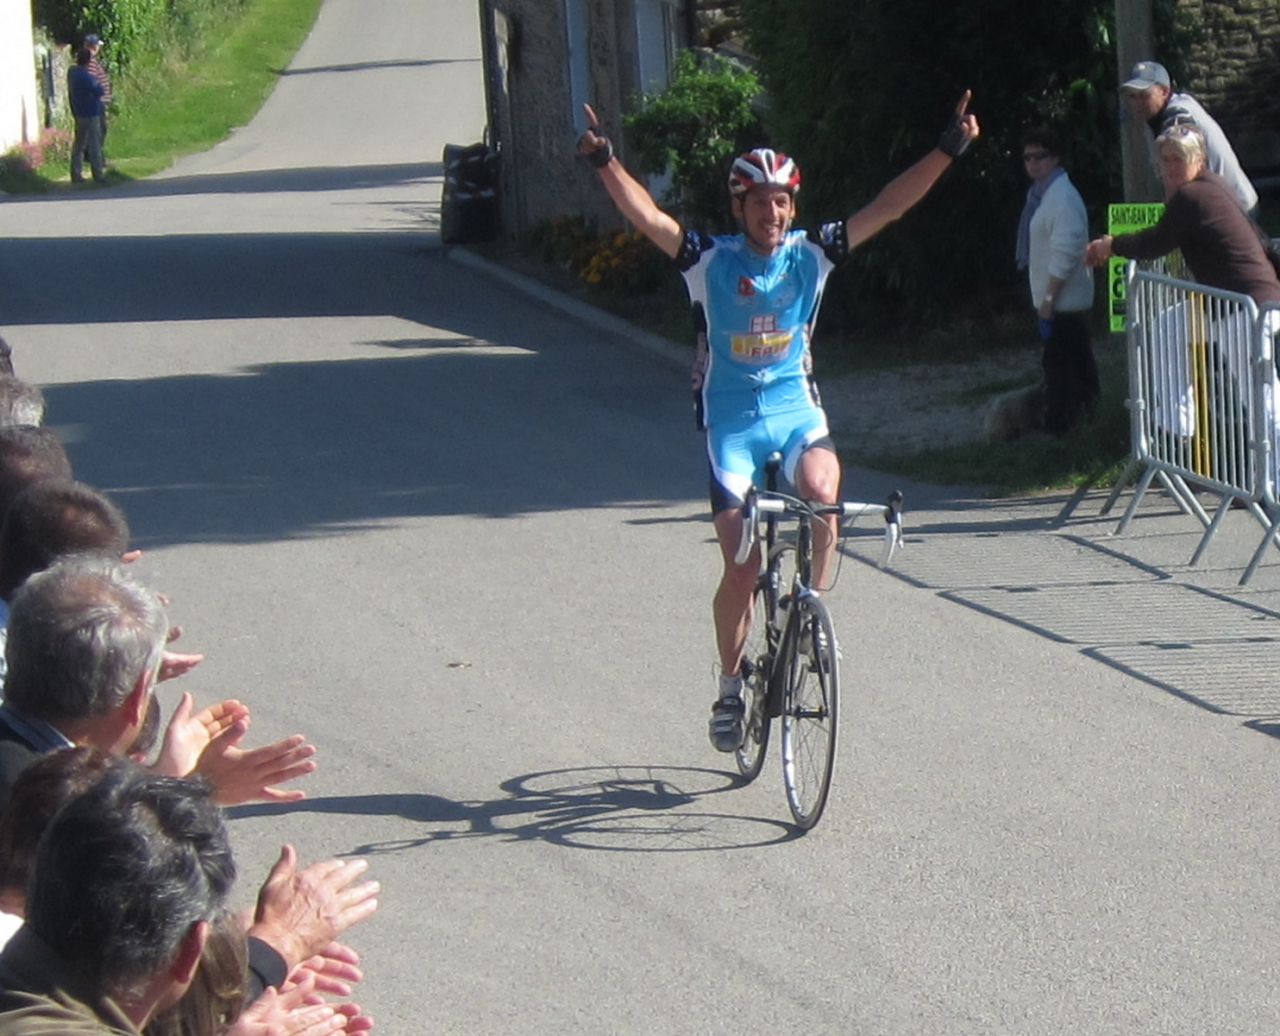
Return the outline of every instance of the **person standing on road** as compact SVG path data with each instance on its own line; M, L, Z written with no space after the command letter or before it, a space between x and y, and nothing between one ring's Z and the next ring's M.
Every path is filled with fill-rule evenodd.
M1244 209L1256 218L1258 202L1257 191L1245 173L1225 133L1217 122L1191 94L1173 91L1169 74L1163 65L1153 61L1140 61L1132 67L1129 80L1120 85L1121 94L1131 114L1146 125L1152 165L1158 175L1163 176L1157 141L1161 133L1176 123L1189 123L1198 127L1205 138L1207 169L1225 179L1239 198Z
M1045 397L1044 430L1057 436L1066 433L1096 403L1100 392L1098 372L1091 342L1088 318L1093 302L1093 276L1083 261L1089 240L1087 216L1083 200L1061 165L1062 148L1056 133L1038 126L1023 136L1022 159L1031 182L1018 230L1016 256L1018 268L1027 270L1031 297L1044 345L1042 359Z
M101 137L104 147L108 129L107 115L112 101L112 86L110 76L99 56L103 42L97 34L85 34L82 47L90 53L88 68L93 77L103 88L102 102L101 127Z
M70 162L70 175L73 183L83 182L83 162L87 153L93 178L97 182L102 182L105 174L102 141L103 86L89 72L90 52L82 49L77 55L76 64L69 69L67 79L69 101L75 121L75 131Z
M737 158L728 178L731 210L742 232L715 237L683 228L622 165L589 106L585 108L589 127L579 140L578 151L591 162L620 212L674 261L682 272L693 304L698 337L694 379L711 469L711 505L724 568L712 605L721 673L709 727L710 740L718 751L734 751L744 737L741 662L759 568L758 545L744 565L735 561L742 530L741 509L750 486L763 482L763 464L772 452L783 454L785 475L803 498L831 504L839 498L840 466L811 373L810 341L825 280L838 261L918 203L980 132L976 117L966 111L971 95L966 90L935 149L889 183L869 204L842 222L830 222L811 232L792 229L801 172L787 155L762 147ZM814 586L826 590L836 531L834 520L816 525Z

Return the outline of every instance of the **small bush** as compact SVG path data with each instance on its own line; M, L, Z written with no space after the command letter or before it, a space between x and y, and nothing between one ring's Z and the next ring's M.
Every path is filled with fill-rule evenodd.
M670 84L660 92L644 96L642 110L625 118L628 143L636 150L641 170L651 174L670 173L671 184L662 201L685 223L707 229L732 229L726 225L729 211L725 184L732 157L761 143L759 121L752 106L762 89L755 75L720 58L686 50L677 57Z
M639 231L632 230L607 235L597 240L586 263L579 271L579 276L593 286L628 292L647 292L655 290L665 277L670 264L666 256Z
M590 254L598 237L597 233L584 218L576 216L558 218L542 222L525 233L521 241L521 250L542 262L577 274L590 259Z
M0 157L0 189L12 193L29 193L42 190L47 186L47 179L39 173L49 164L61 164L64 168L69 161L73 136L68 130L51 128L43 130L38 140L17 145Z
M669 272L670 261L639 231L612 232L601 235L582 217L564 217L543 222L529 231L521 241L521 250L544 263L568 271L594 288L631 293L653 292L662 284Z

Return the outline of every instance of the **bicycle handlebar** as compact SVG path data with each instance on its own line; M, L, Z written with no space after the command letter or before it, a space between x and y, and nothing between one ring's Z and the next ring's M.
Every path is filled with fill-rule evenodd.
M901 491L895 490L889 496L885 504L858 502L839 502L828 504L806 501L774 491L762 495L754 493L742 509L743 517L743 529L735 559L736 564L745 564L755 544L757 519L758 514L807 514L818 517L832 515L855 518L878 511L883 514L888 540L895 546L901 543L901 513L903 498ZM887 563L887 555L893 551L890 546L880 567Z

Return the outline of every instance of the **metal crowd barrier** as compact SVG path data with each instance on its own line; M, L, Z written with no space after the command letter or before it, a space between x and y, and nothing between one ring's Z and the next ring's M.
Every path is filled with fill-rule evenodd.
M1248 510L1266 531L1239 583L1249 582L1280 528L1280 508L1276 504L1276 411L1280 388L1275 367L1272 336L1280 329L1280 307L1269 305L1260 310L1250 297L1207 287L1152 270L1138 270L1130 264L1127 313L1132 457L1101 513L1106 514L1135 476L1139 476L1132 498L1115 532L1124 533L1152 482L1158 480L1181 509L1201 521L1205 531L1189 563L1198 564L1233 504ZM1201 504L1201 494L1217 498L1211 516Z

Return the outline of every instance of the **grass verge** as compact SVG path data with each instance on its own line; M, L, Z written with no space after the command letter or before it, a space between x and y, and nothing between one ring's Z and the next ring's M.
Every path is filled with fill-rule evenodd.
M1060 437L1037 432L1010 443L989 443L984 440L948 443L919 450L863 455L854 450L841 451L848 462L901 475L919 481L944 485L984 486L992 496L1022 495L1087 486L1112 486L1128 460L1130 437L1129 426L1127 356L1121 342L1095 342L1102 393L1092 416L1072 432ZM990 383L972 391L981 400L1025 384Z
M246 124L260 108L312 27L322 0L254 0L244 12L203 44L190 58L141 73L122 84L129 104L112 126L109 142L110 161L118 173L129 177L145 176L168 167L177 157L214 146L237 127Z
M259 109L313 25L322 0L253 0L241 11L210 30L208 37L181 58L170 52L159 64L135 67L113 84L121 107L112 116L107 140L108 182L138 178L163 170L183 155L206 149L225 139L232 129L247 123ZM29 193L57 189L93 189L70 184L66 162L52 160L35 170L15 170L4 176L0 189L14 193Z

